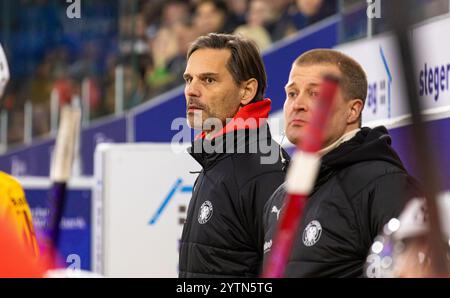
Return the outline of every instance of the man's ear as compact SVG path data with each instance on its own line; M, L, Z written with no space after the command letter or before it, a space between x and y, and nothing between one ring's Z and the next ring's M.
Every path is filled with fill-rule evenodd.
M356 123L358 122L364 106L364 104L363 100L359 99L353 99L351 100L350 100L348 105L349 107L349 112L350 112L347 119L347 123L350 124Z
M258 86L258 81L254 78L253 78L246 81L242 82L241 86L240 99L241 106L244 106L251 102L252 100L255 96L257 92Z

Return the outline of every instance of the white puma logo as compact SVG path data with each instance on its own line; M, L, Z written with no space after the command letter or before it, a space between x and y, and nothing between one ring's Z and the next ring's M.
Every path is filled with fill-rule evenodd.
M281 209L278 209L277 206L273 206L271 212L272 213L276 213L277 217L277 221L279 219L279 215L281 211Z

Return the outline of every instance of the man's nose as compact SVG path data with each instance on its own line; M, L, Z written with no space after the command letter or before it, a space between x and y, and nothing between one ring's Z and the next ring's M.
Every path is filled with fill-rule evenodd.
M309 109L309 104L310 106L309 100L305 94L301 93L294 99L293 109L303 111L308 111Z
M186 84L185 88L185 92L187 96L192 97L200 97L201 94L200 91L199 87L196 80L194 79L193 79L188 83Z

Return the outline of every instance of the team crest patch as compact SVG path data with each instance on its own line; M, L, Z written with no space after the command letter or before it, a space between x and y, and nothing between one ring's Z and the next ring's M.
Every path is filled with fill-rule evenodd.
M201 206L199 210L198 218L198 222L201 224L204 224L209 221L213 214L213 207L211 202L209 201L205 201Z
M308 224L304 230L303 235L303 241L304 245L308 247L312 246L317 243L320 238L322 232L322 228L320 223L316 220L313 220Z

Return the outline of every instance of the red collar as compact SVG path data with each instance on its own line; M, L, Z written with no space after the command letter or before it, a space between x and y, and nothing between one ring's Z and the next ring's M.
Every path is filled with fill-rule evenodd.
M261 126L268 118L271 107L271 100L268 98L264 99L264 100L249 104L239 109L235 116L232 119L221 131L212 136L212 139L230 132L239 130L248 129L255 129ZM202 139L206 138L206 132L200 132L195 138L195 140ZM257 121L248 123L242 123L251 118L257 119L255 120ZM237 118L240 121L236 121Z

